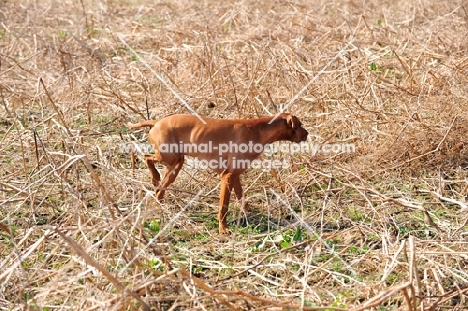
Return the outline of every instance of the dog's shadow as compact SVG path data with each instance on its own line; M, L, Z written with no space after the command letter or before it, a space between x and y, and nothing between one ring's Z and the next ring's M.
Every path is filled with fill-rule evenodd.
M283 229L290 226L299 225L298 221L289 217L277 216L273 215L267 211L263 209L259 208L250 208L249 211L244 211L241 209L236 209L231 212L232 216L228 221L229 228L236 230L235 231L243 233L247 231L259 234Z

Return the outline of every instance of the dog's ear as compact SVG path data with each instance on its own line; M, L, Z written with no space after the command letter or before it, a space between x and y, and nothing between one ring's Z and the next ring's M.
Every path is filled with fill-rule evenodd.
M288 126L292 128L293 130L297 130L300 126L300 122L297 117L292 115L288 115L286 119Z

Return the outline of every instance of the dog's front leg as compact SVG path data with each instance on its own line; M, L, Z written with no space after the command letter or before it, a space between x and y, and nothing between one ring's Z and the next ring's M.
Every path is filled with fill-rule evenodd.
M240 175L234 179L234 181L233 188L237 199L241 204L241 208L244 213L247 212L248 212L249 208L248 203L245 199L244 194L243 196L243 191L240 179Z
M219 234L226 234L228 235L232 233L228 227L227 220L227 216L230 198L231 191L233 187L235 178L232 173L223 172L221 175L221 184L220 197L218 217L219 225Z

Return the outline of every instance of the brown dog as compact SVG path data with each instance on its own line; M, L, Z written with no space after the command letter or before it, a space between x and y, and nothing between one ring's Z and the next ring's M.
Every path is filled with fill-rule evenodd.
M218 219L219 223L219 233L230 234L227 222L227 213L231 192L233 188L237 199L242 200L243 192L239 177L261 154L265 145L280 141L302 142L306 141L308 133L302 126L298 118L292 114L282 113L270 124L269 123L274 117L244 120L220 120L203 117L204 125L197 116L185 114L177 114L166 117L158 121L154 120L143 121L136 124L128 123L129 128L153 127L149 133L148 139L154 147L155 155L145 155L145 160L150 171L157 199L162 200L166 189L175 179L183 165L185 155L194 157L221 175L221 186ZM160 176L154 165L157 161L166 167L161 185Z

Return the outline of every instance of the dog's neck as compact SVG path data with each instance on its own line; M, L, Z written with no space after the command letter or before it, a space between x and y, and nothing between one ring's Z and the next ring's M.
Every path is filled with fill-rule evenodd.
M260 122L258 127L260 134L261 144L265 145L266 144L270 144L275 142L284 140L288 140L283 129L284 125L280 123L285 122L281 119L277 119L270 124L271 118L266 118Z

